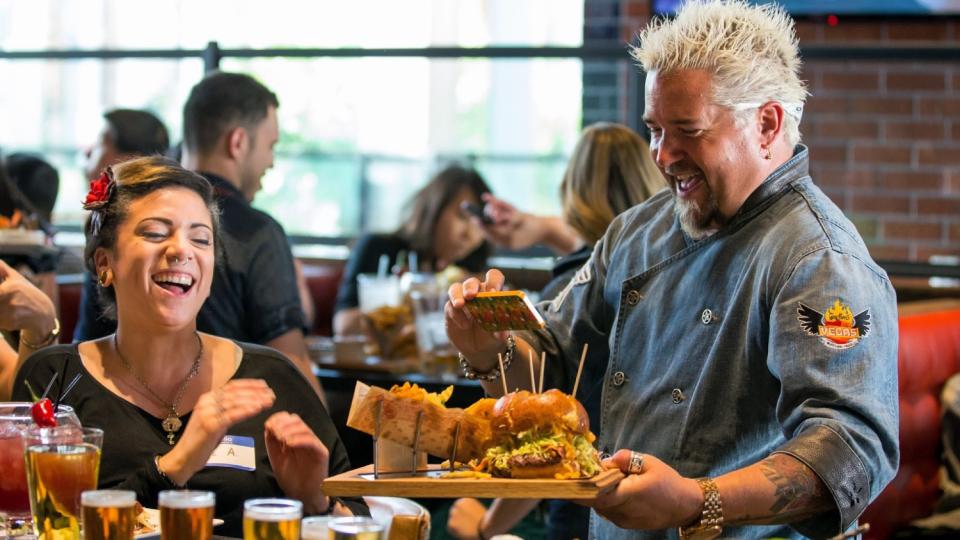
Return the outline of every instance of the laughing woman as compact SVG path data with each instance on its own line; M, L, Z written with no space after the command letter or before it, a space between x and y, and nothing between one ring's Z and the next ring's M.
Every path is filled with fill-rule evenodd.
M102 428L105 432L99 482L100 488L133 489L144 506L156 507L158 491L183 487L217 492L216 516L226 521L217 534L241 536L242 502L250 497L277 496L302 500L305 514L367 512L361 501L329 499L319 488L326 477L349 469L347 454L324 407L301 373L280 352L196 332L196 315L209 294L217 250L218 211L208 181L164 158L152 157L120 163L92 184L84 207L92 211L86 226L86 265L99 279L101 296L118 320L117 333L98 340L47 348L29 358L17 376L14 398L27 398L24 380L41 389L57 372L59 382L69 381L79 372L83 378L64 401L74 407L83 425ZM213 455L230 442L241 458L227 465Z

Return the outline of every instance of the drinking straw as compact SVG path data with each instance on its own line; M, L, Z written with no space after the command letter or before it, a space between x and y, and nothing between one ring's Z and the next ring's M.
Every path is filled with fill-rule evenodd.
M389 257L387 254L383 254L379 257L378 264L378 269L377 273L378 277L383 278L387 276L389 261Z

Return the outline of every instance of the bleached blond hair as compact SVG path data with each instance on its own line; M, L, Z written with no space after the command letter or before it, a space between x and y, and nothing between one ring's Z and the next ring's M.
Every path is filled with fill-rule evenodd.
M799 48L792 18L777 4L752 5L742 0L690 0L681 7L673 19L658 19L652 22L640 33L638 46L632 48L631 54L641 64L643 71L667 73L691 68L713 72L714 103L735 110L776 100L783 104L802 104L808 96L805 85L799 76L800 67ZM800 142L799 120L785 113L783 129L786 141L792 146Z

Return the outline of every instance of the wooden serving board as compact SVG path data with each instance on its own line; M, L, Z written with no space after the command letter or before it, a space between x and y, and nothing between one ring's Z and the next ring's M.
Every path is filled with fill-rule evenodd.
M323 484L324 494L332 496L394 496L412 498L456 498L463 497L520 499L537 498L570 499L591 499L615 487L625 476L619 469L607 469L592 478L576 480L478 478L444 478L440 476L449 470L432 464L415 475L409 472L393 473L381 473L379 479L373 479L373 465L368 465L327 479Z

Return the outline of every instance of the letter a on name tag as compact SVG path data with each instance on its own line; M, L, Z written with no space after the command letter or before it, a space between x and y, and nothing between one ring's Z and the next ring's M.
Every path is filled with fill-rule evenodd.
M228 435L223 438L221 442L211 455L205 467L223 467L249 471L254 471L256 467L255 450L254 438L250 437Z

